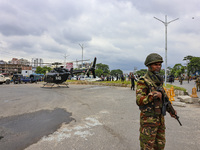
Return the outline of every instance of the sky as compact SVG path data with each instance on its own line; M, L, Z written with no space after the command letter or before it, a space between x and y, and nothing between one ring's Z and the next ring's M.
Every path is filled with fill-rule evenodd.
M199 51L200 49L200 0L172 0L174 1L165 0L84 0L0 0L0 60L8 61L14 58L23 58L31 61L32 58L42 58L44 62L66 62L73 61L82 59L82 50L81 46L83 46L83 59L93 61L94 57L97 57L97 63L107 64L111 70L120 69L124 72L129 72L137 68L137 70L146 69L144 62L147 56L151 53L157 53L161 55L165 61L165 26L163 22L167 22L167 66L172 67L178 63L185 65L184 57L190 55L200 57ZM163 68L166 66L164 61ZM162 21L153 18L155 17Z

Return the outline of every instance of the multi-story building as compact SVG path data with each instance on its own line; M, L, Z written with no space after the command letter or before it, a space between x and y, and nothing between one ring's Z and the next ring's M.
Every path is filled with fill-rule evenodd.
M35 68L39 66L41 66L42 68L43 64L43 59L41 58L32 58L31 64L33 68L34 66Z
M22 58L18 60L18 64L26 65L30 65L30 62L27 60Z
M12 58L12 60L7 63L3 61L0 61L0 72L2 73L6 73L11 74L20 73L20 75L23 71L28 73L29 74L31 73L32 67L31 68L29 67L30 63L28 60L22 58L20 59L16 58ZM28 70L23 70L26 69Z
M6 64L8 63L2 60L0 60L0 64Z

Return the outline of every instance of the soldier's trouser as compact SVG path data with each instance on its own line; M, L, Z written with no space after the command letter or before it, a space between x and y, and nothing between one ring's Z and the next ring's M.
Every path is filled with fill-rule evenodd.
M200 90L200 83L198 83L198 90Z
M153 127L140 127L140 144L141 150L162 150L164 149L166 140L165 139L165 125L159 125L161 126Z
M199 87L197 83L196 84L196 89L198 92L199 88Z

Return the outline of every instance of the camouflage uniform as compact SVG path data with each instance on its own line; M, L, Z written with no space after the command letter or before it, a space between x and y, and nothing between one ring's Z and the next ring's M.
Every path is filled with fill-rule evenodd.
M161 113L161 111L162 103L157 103L157 101L153 98L153 94L151 92L156 90L157 87L162 86L162 81L158 82L160 80L158 76L149 71L148 71L146 75L138 81L137 85L136 96L136 102L139 107L141 111L140 116L140 146L142 150L151 150L156 149L160 150L164 149L165 145L165 124L164 117Z
M200 77L197 77L196 82L195 80L196 84L196 88L198 92L200 89Z

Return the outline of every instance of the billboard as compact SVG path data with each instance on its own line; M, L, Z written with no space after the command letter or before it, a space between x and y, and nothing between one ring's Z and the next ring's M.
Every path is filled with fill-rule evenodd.
M70 63L66 63L66 67L69 71L72 67L73 69L73 63L71 61Z

